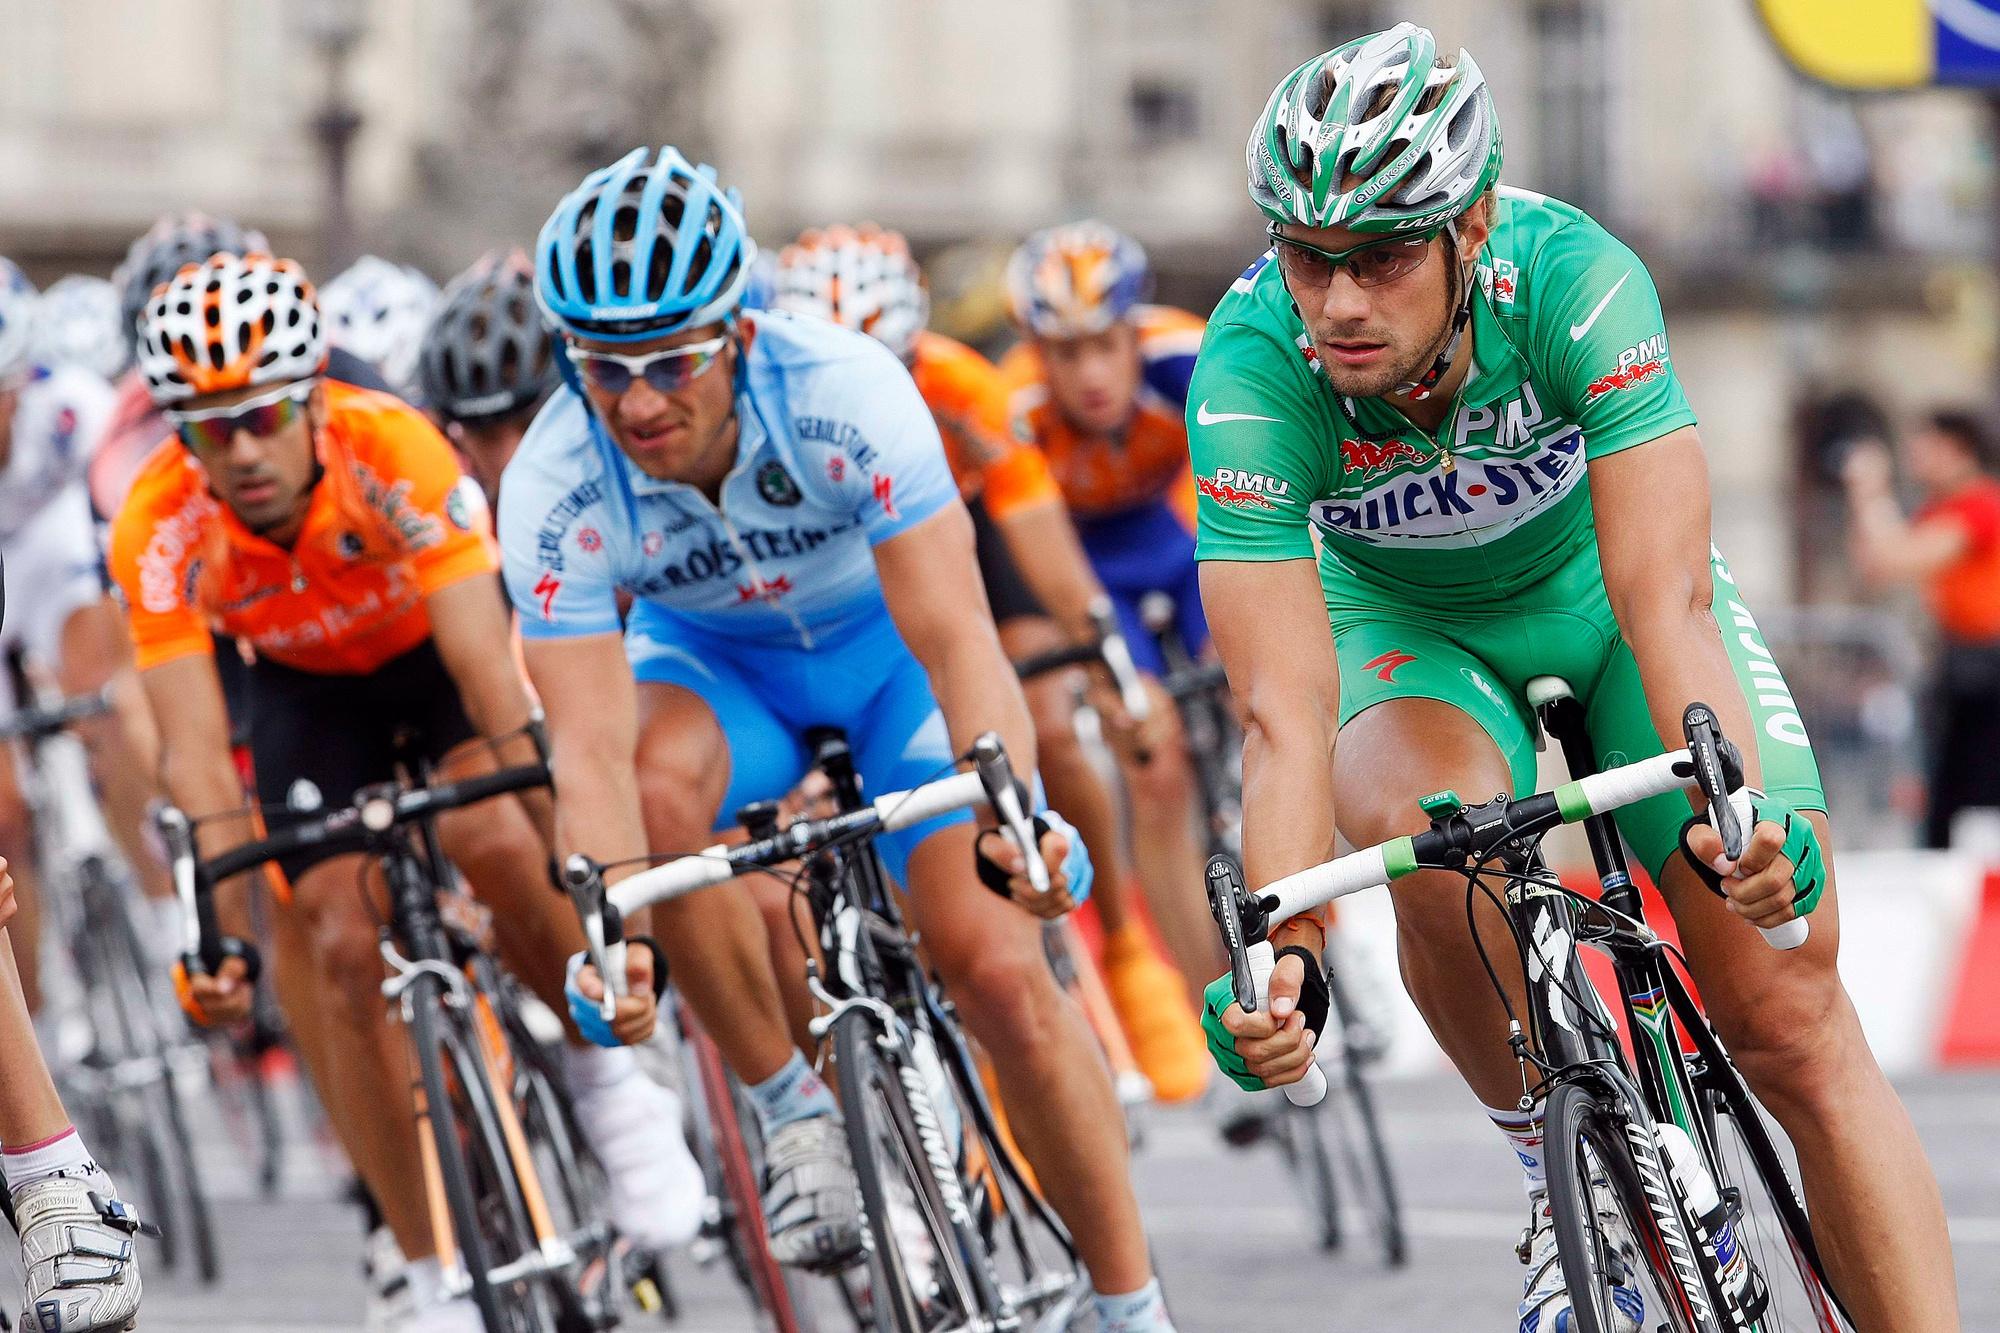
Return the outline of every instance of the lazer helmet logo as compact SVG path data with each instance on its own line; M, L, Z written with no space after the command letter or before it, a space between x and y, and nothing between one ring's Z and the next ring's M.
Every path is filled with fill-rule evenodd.
M1434 447L1426 452L1412 442L1399 438L1378 440L1354 439L1339 442L1343 469L1365 484L1402 466L1424 466L1436 458L1439 450Z

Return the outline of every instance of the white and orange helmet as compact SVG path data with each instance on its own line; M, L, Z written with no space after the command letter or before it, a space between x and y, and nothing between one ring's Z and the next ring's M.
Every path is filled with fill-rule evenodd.
M1134 307L1147 299L1152 279L1147 255L1137 241L1101 221L1089 220L1049 228L1031 235L1012 255L1006 273L1010 310L1019 328L1035 338L1072 338L1100 333L1128 316Z
M929 298L921 272L902 234L866 223L855 226L838 225L806 231L779 255L775 277L774 307L788 312L816 316L873 336L906 362L913 354L916 340L929 321Z
M162 407L199 397L252 386L293 382L320 373L326 362L327 344L314 289L296 262L263 254L237 255L219 252L203 263L186 266L155 290L139 314L137 360L155 404Z

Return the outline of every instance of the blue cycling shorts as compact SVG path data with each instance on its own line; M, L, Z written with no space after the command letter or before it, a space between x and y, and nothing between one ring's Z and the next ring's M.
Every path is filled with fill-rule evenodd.
M1194 535L1167 501L1161 500L1109 516L1075 520L1085 554L1113 602L1122 633L1138 667L1157 676L1166 672L1157 641L1146 628L1138 610L1147 593L1164 592L1175 601L1175 628L1189 656L1198 658L1207 646L1209 634L1200 599Z
M752 801L781 798L803 778L811 761L803 736L810 727L840 727L847 735L868 797L911 788L951 773L954 757L947 729L923 668L903 642L886 610L866 614L826 632L813 648L722 636L644 600L635 602L626 626L625 647L637 681L677 685L699 696L713 712L728 743L731 767L728 791L718 816L718 830L732 827L735 812ZM974 819L967 810L943 815L879 839L877 845L891 874L906 887L910 851L933 833Z

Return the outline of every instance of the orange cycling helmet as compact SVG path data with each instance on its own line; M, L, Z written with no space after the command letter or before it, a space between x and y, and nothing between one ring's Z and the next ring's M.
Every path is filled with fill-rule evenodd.
M929 320L929 300L920 270L902 234L865 223L855 227L840 225L807 231L778 256L774 305L779 309L816 316L871 335L906 361L913 355L917 337Z
M201 264L189 264L155 290L139 315L137 360L155 404L161 406L252 386L293 382L319 373L326 363L327 343L313 287L295 262L265 255L217 253Z

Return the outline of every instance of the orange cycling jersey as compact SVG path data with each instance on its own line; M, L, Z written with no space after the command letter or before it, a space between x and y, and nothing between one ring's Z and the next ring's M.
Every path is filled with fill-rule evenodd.
M211 650L211 629L249 641L261 656L298 670L329 675L365 675L423 643L431 634L424 596L469 577L498 571L484 499L463 477L449 445L423 416L389 395L322 380L329 416L316 441L324 474L312 492L302 530L288 550L254 534L212 495L200 465L174 438L159 444L141 468L112 527L111 569L125 597L140 669Z
M967 504L982 495L988 512L995 520L1042 502L1058 498L1060 493L1044 455L1012 435L1007 386L996 367L971 347L926 330L918 335L910 368L921 395L936 420L944 442L948 464Z
M1001 361L1000 372L1010 386L1016 433L1035 443L1047 458L1072 512L1084 519L1107 516L1168 498L1192 525L1193 495L1185 419L1187 390L1205 326L1197 316L1169 307L1137 306L1130 317L1137 327L1142 374L1132 414L1123 430L1111 436L1085 435L1069 424L1050 397L1040 353L1030 341L1016 345Z

